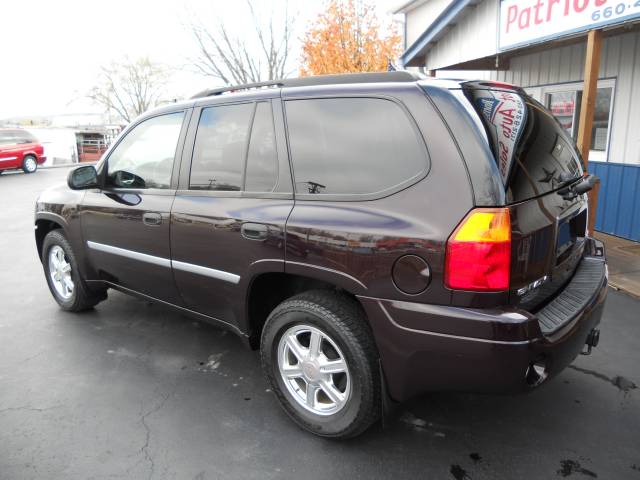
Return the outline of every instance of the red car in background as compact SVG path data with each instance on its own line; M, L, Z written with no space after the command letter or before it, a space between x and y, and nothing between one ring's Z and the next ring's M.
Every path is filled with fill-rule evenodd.
M45 163L46 158L44 155L44 148L32 134L24 130L18 129L0 129L0 175L4 170L17 169L21 169L26 173L32 173L36 171L39 164Z

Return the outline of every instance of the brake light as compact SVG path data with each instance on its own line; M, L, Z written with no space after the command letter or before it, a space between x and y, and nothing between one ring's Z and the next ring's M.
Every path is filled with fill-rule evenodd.
M445 286L451 289L478 291L497 291L508 290L510 281L511 229L509 210L505 208L478 208L470 212L452 234L447 242L445 265Z

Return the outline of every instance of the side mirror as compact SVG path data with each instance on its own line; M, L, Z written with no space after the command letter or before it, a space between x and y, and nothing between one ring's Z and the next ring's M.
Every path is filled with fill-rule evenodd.
M80 190L94 188L98 188L98 179L97 172L93 165L87 165L78 167L71 171L67 179L67 183L70 189L75 190Z

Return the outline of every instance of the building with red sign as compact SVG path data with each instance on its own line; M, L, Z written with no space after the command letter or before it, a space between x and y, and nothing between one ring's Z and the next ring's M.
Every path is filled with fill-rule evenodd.
M581 124L590 125L588 138L588 169L602 179L599 195L595 229L640 242L640 0L412 0L398 7L395 13L405 14L405 50L401 59L405 67L416 67L430 75L475 77L517 84L550 109L571 135L577 140ZM586 92L592 92L589 115L581 111ZM594 87L585 90L586 71L595 76L586 78ZM587 38L596 38L598 43L588 44Z

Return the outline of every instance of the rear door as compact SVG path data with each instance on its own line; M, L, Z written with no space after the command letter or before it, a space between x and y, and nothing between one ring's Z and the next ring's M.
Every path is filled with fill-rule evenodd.
M22 159L21 148L18 144L18 132L10 130L0 131L0 169L7 169L20 168Z
M181 151L189 111L180 111L160 115L143 120L127 132L109 154L103 167L106 171L104 189L87 190L80 208L81 223L89 257L98 278L140 293L180 306L182 301L174 282L170 262L170 210L174 200L177 182L176 158Z
M572 139L548 110L521 90L502 88L479 88L475 86L465 89L465 94L480 118L495 158L506 199L511 211L512 231L512 243L511 298L513 303L532 308L548 298L569 280L581 258L586 234L587 204L586 195L566 199L561 193L562 188L581 178L584 173L583 164Z
M284 272L285 223L293 206L292 186L284 138L280 98L262 98L256 100L233 103L213 101L211 105L195 109L188 135L188 145L194 145L185 150L179 188L172 210L171 245L175 280L188 308L232 325L239 325L244 314L247 290L254 276L262 272Z

